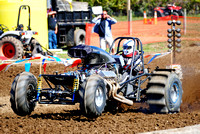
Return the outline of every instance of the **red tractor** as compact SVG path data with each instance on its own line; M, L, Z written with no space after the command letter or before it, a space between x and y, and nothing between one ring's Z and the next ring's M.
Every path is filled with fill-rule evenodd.
M165 7L158 7L154 8L154 11L157 11L157 15L158 17L162 17L172 15L177 17L178 18L180 17L178 16L183 16L184 15L182 9L183 8L179 6L175 6L174 4L169 4Z

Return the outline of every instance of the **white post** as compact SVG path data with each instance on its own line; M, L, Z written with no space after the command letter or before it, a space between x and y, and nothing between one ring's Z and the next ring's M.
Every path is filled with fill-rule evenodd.
M186 17L187 19L186 9L184 9L184 20L183 24L184 34L186 34Z
M131 1L129 0L127 0L127 8L128 22L128 34L131 35L132 35L132 14L131 5Z
M131 35L132 35L132 10L129 10L128 13L128 34Z

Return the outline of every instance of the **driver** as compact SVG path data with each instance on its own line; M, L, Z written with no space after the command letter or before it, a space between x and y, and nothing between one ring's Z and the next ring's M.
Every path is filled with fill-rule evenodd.
M133 54L133 48L135 44L134 40L129 39L127 40L123 43L123 51L122 56L124 57L125 67L131 63ZM137 69L139 72L140 68L141 61L140 58L135 62L135 65L139 63L140 63L135 69ZM140 51L136 50L134 52L134 59L138 57L136 56L139 56L139 52Z

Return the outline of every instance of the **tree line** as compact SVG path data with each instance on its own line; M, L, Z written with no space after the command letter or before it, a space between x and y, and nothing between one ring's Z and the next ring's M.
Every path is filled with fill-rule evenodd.
M187 13L199 13L200 11L200 0L130 0L131 4L131 8L133 12L134 16L142 16L144 10L148 12L146 13L152 13L154 8L159 6L163 7L170 3L175 3L176 6L181 6L182 8L187 10ZM107 10L110 14L119 15L126 15L127 11L127 0L77 0L75 1L88 2L89 6L102 6L103 8L103 10Z

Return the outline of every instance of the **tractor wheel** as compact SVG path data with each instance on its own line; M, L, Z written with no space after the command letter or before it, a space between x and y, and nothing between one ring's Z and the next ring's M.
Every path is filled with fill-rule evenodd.
M36 54L42 54L43 52L43 51L40 44L36 39L32 39L31 42L31 50L32 56Z
M75 44L76 46L80 44L85 44L85 38L86 34L85 30L81 29L76 29L74 33L74 38Z
M179 11L178 12L179 16L184 16L184 12L181 10Z
M0 56L4 56L9 59L21 59L23 55L23 45L20 40L19 40L12 36L6 36L5 38L4 36L0 42Z
M85 90L83 96L83 103L80 103L80 107L81 109L87 117L91 117L94 118L100 116L104 110L104 109L106 105L106 89L104 81L100 76L96 75L91 75L93 76L90 76L86 83Z
M15 78L12 84L11 90L10 92L11 96L10 100L11 104L11 107L16 114L22 116L30 115L31 113L34 109L36 105L36 102L34 101L36 98L37 90L36 92L37 84L37 80L34 75L29 72L23 72L19 74L15 77Z
M182 93L183 93L182 89L182 85L180 80L176 74L165 71L158 71L154 73L153 72L152 77L148 84L147 97L148 100L147 100L151 112L162 113L171 113L178 112L180 111L180 107L182 100Z
M157 17L164 17L164 14L159 11L157 11Z
M179 18L179 14L177 12L173 12L172 16L173 18L171 19L175 20L178 20Z

